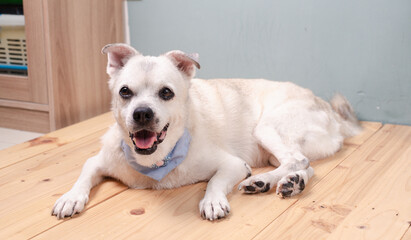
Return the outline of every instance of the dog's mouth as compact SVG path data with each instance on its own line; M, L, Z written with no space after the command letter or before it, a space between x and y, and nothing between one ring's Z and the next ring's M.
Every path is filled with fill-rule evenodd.
M158 133L144 129L133 133L129 133L129 135L132 141L135 148L135 152L139 154L145 155L149 155L155 152L157 148L158 144L162 143L164 140L166 136L168 127L169 127L169 123L167 123L163 129Z

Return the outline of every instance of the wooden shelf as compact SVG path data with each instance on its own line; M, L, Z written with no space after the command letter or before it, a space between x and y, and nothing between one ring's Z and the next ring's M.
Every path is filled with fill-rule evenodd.
M100 53L102 47L109 43L118 42L124 42L124 33L123 0L84 0L80 1L64 0L24 0L23 5L25 16L25 25L28 68L28 76L0 75L0 126L32 131L47 132L58 129L106 112L110 109L110 95L107 85L108 77L105 72L106 66L106 57Z
M30 90L29 81L27 76L18 76L12 75L0 74L0 99L20 100L21 101L31 101L30 96L28 93Z

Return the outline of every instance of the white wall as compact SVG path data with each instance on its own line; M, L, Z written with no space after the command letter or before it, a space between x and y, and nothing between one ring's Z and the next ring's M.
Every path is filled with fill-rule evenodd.
M317 94L327 99L335 92L341 92L349 99L362 120L371 120L401 124L411 124L411 0L349 0L343 1L313 0L152 0L128 1L128 6L131 44L141 52L148 55L157 55L173 49L199 53L202 68L196 76L203 78L231 77L242 78L265 78L280 81L291 81L311 89Z

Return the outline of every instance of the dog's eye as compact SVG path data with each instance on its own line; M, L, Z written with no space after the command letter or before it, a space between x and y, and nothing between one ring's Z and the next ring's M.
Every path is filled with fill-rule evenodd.
M131 97L133 94L133 92L127 87L122 87L120 90L119 95L120 93L120 96L126 99Z
M162 88L159 92L160 99L161 98L164 100L171 100L174 96L174 94L169 88L166 87Z

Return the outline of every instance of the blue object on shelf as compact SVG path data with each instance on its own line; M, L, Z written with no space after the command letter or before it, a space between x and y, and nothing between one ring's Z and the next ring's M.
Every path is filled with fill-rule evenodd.
M0 64L0 69L16 70L27 70L27 66L23 65L12 65L4 64Z

